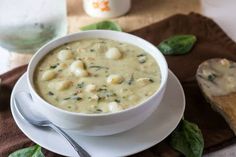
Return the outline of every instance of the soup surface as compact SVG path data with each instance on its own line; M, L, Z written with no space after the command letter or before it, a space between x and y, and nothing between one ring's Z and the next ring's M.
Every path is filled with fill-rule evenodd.
M161 78L160 74L160 70L154 58L139 47L126 43L121 43L116 41L105 39L95 38L97 39L85 39L65 44L53 50L40 61L34 74L34 82L36 90L42 98L51 104L62 109L74 112L89 113L105 113L121 111L136 105L140 103L152 95L159 87Z

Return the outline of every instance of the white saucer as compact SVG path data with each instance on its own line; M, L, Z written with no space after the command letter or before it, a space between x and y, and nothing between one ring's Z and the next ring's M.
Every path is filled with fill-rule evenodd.
M131 155L149 148L160 142L165 138L175 129L182 117L184 112L185 106L185 98L183 90L181 85L175 75L169 70L169 75L167 87L165 95L159 107L145 122L138 126L126 132L110 136L96 137L82 136L75 133L68 132L73 138L93 156L98 157L105 157L124 156ZM21 129L26 136L36 143L49 150L56 153L67 156L77 156L75 152L71 146L67 142L64 138L52 130L44 128L40 129L29 124L28 122L21 118L16 110L13 102L13 98L14 94L20 91L28 91L26 77L25 73L18 81L15 86L12 92L11 101L11 111L15 121L20 129Z

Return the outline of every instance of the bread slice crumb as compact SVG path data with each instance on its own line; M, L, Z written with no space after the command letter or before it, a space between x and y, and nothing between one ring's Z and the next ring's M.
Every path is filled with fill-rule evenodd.
M211 59L207 60L200 64L196 73L196 79L199 86L204 96L214 110L221 114L235 134L236 136L236 62L221 58L213 58L215 59ZM227 70L231 70L229 71L227 73Z

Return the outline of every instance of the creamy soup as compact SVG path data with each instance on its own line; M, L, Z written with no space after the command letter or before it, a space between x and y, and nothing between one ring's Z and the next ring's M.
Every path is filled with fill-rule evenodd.
M41 97L51 104L62 109L74 112L87 113L105 113L121 111L141 103L157 91L159 87L161 79L159 67L153 57L140 48L136 46L127 43L123 43L111 40L97 38L99 39L85 39L65 44L53 50L40 61L35 71L34 78L34 82L36 90Z

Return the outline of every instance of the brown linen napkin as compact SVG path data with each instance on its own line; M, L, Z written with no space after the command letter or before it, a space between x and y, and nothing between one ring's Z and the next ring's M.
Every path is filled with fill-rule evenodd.
M21 148L27 147L33 145L35 144L29 139L20 131L15 122L10 111L10 97L12 89L14 85L18 79L26 70L27 66L25 65L24 65L6 73L0 76L1 81L0 88L0 157L7 157L10 153L15 151ZM43 150L46 157L51 157L60 156L48 151Z
M186 15L178 14L159 22L138 30L130 32L145 39L156 45L161 41L172 35L181 34L195 34L199 40L191 53L181 56L168 56L166 57L169 67L177 76L183 85L186 96L186 105L185 118L198 124L201 129L202 130L205 142L205 152L206 152L221 148L235 141L234 135L222 117L217 113L212 110L200 92L195 79L195 73L198 65L204 60L215 57L224 57L236 61L236 45L213 21L198 14L190 13L192 14ZM2 80L2 87L0 93L0 100L1 104L0 111L0 156L4 157L17 149L25 147L33 144L17 127L11 115L9 107L9 96L12 88L19 77L26 70L26 66L23 66L5 74L0 77ZM147 150L132 156L137 157L151 157L157 156L170 157L179 156L179 154L168 146L168 137L166 140ZM60 156L44 150L47 157Z

